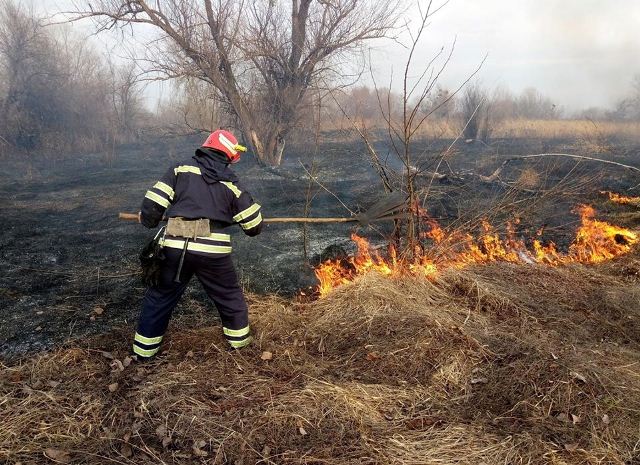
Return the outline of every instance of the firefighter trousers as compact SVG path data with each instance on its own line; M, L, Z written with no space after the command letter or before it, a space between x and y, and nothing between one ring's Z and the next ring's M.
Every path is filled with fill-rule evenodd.
M232 348L242 348L251 342L247 305L242 291L240 287L231 257L227 255L208 256L187 251L184 260L179 283L174 282L179 265L181 251L177 249L164 248L165 259L162 266L159 284L148 288L144 296L141 312L132 350L139 358L149 358L155 356L159 349L173 311L194 273L202 285L205 291L218 310L222 323L224 336Z

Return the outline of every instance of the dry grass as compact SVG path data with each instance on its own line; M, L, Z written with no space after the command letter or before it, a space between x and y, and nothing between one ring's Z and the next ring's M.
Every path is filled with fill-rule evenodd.
M598 139L616 136L637 140L640 133L640 122L595 121L585 120L520 120L516 119L503 121L497 124L494 133L494 137L530 137L550 139L559 138L573 138L578 137L598 144Z
M539 188L542 182L542 177L538 171L533 168L528 167L521 170L516 181L516 185L521 188L530 190L534 189Z
M257 338L255 346L236 352L227 351L219 327L172 331L158 360L150 364L122 366L129 343L129 329L92 341L88 348L66 348L0 369L0 462L51 463L45 454L65 463L196 463L227 464L279 463L320 464L637 464L640 458L640 258L637 254L602 266L556 268L499 264L450 272L438 281L392 280L370 274L316 302L304 303L261 297L252 299L252 319ZM272 360L261 360L263 350L274 353Z
M608 152L611 145L610 139L616 137L637 141L640 135L640 122L573 120L559 119L551 120L509 119L492 123L491 138L535 138L551 140L556 139L578 139L584 144L584 148L596 152ZM418 132L418 136L430 138L455 138L459 136L460 124L454 120L440 120L431 118ZM353 128L349 121L336 118L322 127L324 131L344 130L349 131ZM372 120L367 120L364 125L373 133L376 128L381 131L386 130L383 122ZM353 137L357 139L357 134Z

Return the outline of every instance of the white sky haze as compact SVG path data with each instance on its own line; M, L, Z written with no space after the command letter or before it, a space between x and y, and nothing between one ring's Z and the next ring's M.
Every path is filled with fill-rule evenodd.
M517 93L528 87L534 87L570 111L593 106L610 106L630 92L632 77L640 72L640 0L452 0L433 17L420 45L414 69L416 75L420 68L441 46L449 47L457 37L454 55L441 81L444 86L451 88L466 78L487 54L487 59L477 78L488 88L499 86L506 87ZM374 73L381 85L387 85L392 69L395 76L401 75L406 50L390 41L378 41L373 46L372 56ZM71 0L32 0L39 10L49 14L71 8ZM408 18L416 18L417 4L414 0ZM90 24L74 24L74 28L90 30ZM109 43L116 39L104 37L99 40ZM426 6L428 0L417 0L422 6ZM150 93L159 95L159 89L150 89ZM405 42L409 39L403 34L400 39Z

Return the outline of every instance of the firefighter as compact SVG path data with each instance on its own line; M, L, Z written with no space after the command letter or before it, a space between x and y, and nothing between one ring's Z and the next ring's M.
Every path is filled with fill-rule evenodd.
M247 151L229 131L217 130L210 135L190 160L175 165L146 193L139 216L140 223L149 228L155 228L164 217L169 219L160 243L164 257L161 265L157 284L149 287L145 294L132 350L138 359L149 359L157 354L173 311L194 273L219 312L225 337L231 347L237 349L248 345L251 341L247 305L230 256L232 250L230 236L224 229L237 223L248 236L256 236L261 232L262 222L261 207L241 184L229 165L239 161L241 152Z

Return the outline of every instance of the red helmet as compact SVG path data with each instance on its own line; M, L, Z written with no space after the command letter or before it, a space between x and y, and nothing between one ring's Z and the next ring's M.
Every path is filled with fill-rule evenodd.
M217 130L210 134L202 146L203 147L214 149L225 154L230 163L235 163L239 161L240 157L240 152L246 152L247 148L239 144L235 136L231 132L224 130Z

